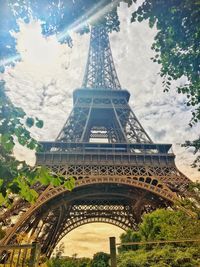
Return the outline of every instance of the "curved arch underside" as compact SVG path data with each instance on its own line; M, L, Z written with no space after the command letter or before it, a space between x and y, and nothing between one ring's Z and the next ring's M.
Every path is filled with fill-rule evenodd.
M21 218L6 236L3 243L11 243L15 242L18 234L25 234L32 240L36 240L40 242L42 247L42 252L48 256L50 256L53 250L58 243L67 233L84 224L95 222L103 222L115 225L125 230L129 228L136 229L143 213L146 213L158 208L170 206L172 202L168 199L162 197L146 189L123 184L111 183L103 183L101 184L84 185L75 188L72 192L60 190L60 193L48 199L41 205L32 206ZM42 194L39 199L42 199ZM52 192L54 189L48 191Z

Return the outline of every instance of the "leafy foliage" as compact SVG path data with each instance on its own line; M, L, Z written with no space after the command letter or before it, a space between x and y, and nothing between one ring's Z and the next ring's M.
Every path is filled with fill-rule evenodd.
M49 267L109 267L109 261L110 257L109 254L103 252L99 252L95 254L94 253L93 259L85 258L80 258L76 257L77 255L70 257L60 255L62 254L57 255L48 261L47 261L46 265Z
M193 213L192 215L197 218L200 219L200 182L196 181L196 182L190 184L187 191L188 197L181 200L181 205L188 213L188 211Z
M12 200L7 197L11 193L16 194L20 193L23 197L29 201L33 201L37 197L37 193L33 189L29 190L30 184L32 184L35 177L35 172L38 172L32 170L25 162L21 162L15 159L13 155L13 149L16 142L31 149L39 149L37 142L32 138L27 128L23 124L23 120L25 120L25 114L22 109L14 107L7 97L4 92L4 84L1 80L0 85L0 202L1 204L6 201L9 202ZM32 124L29 123L29 119L27 119L28 123L26 124L30 127L34 125L34 121L32 118ZM27 176L31 177L30 178L29 183L27 180Z
M132 21L139 21L148 20L150 27L156 26L157 31L152 48L156 54L154 58L151 59L161 65L161 70L160 75L164 78L163 81L164 90L169 92L172 80L176 80L180 78L185 78L185 82L177 88L177 92L184 94L187 96L186 105L193 107L192 116L190 126L191 126L199 122L200 118L200 39L200 1L196 0L167 0L169 1L161 0L145 0L132 15ZM195 148L194 153L200 153L200 136L198 139L191 142L187 141L184 146ZM200 168L200 159L199 155L192 166Z
M136 242L140 242L142 240L142 236L141 236L140 232L135 232L130 229L129 229L124 233L120 236L120 238L122 243ZM118 249L120 252L128 250L136 250L140 247L137 245L131 245L129 246L123 245L118 248Z
M171 246L165 246L161 248L156 248L152 250L148 251L143 249L140 249L136 251L130 251L121 253L118 257L118 266L121 267L198 267L200 263L199 255L200 251L200 247L179 247L175 248Z
M197 168L198 168L198 171L200 171L200 138L197 139L192 141L186 141L185 144L182 145L185 147L192 147L194 150L194 154L197 154L198 155L192 165L192 167Z
M61 245L58 247L57 247L53 257L49 260L45 261L45 267L83 267L91 267L91 261L90 259L85 257L81 258L77 258L77 254L73 255L71 256L73 257L63 256L64 250L64 245L62 242Z
M156 210L154 212L144 216L143 221L140 226L140 232L143 240L147 241L150 240L166 240L194 238L200 238L200 221L189 216L185 213L181 211L161 210Z
M121 235L121 242L130 242L142 241L165 240L183 239L196 238L200 238L200 220L191 217L182 211L177 211L169 210L159 209L149 214L145 214L137 232L132 232L134 231L129 230L124 234Z
M27 24L32 18L42 20L42 31L45 36L54 34L61 35L60 41L72 45L72 41L68 31L72 29L82 34L89 31L88 24L89 20L95 24L99 18L109 31L114 30L119 30L119 22L117 12L117 1L105 0L101 1L95 0L86 0L88 1L80 0L73 1L67 0L42 0L44 1L36 0L0 0L1 9L0 10L0 58L16 57L16 51L15 47L16 43L10 31L18 31L19 29L17 22L18 19L23 19ZM5 67L0 66L1 70L3 71ZM99 12L99 16L93 16Z
M131 242L161 240L196 239L200 238L200 221L190 217L181 211L163 210L161 209L145 215L142 222L139 226L139 230L136 232L129 230L125 233L121 235L121 243ZM118 262L119 266L127 267L144 266L199 266L200 260L199 256L200 250L200 244L188 244L180 243L182 244L160 245L120 246L119 251Z
M46 266L49 267L91 267L91 260L88 258L82 258L64 257L55 257L48 261L47 260Z
M155 37L155 41L151 48L156 52L156 54L153 60L161 65L161 75L167 79L164 81L165 90L169 90L171 84L171 80L176 80L186 75L187 80L183 85L178 88L178 93L186 94L188 99L187 105L197 106L196 114L194 114L194 122L197 122L197 119L200 119L200 79L199 75L200 67L199 63L200 59L200 30L199 32L200 24L200 1L176 0L171 0L167 1L161 0L146 0L132 16L132 21L136 20L141 21L148 19L150 28L156 25L158 31Z
M37 192L34 189L34 185L39 182L45 185L53 184L51 185L56 186L63 184L70 190L74 187L74 180L72 177L67 180L61 177L52 176L47 168L41 167L30 167L23 161L19 161L14 158L13 153L14 146L17 142L21 145L34 150L40 150L41 148L37 142L32 138L28 129L34 126L41 128L43 124L43 122L37 118L36 119L30 118L26 118L26 115L22 109L13 106L13 105L5 94L4 89L4 83L0 80L0 204L11 204L16 194L31 202L35 201L38 196Z
M94 253L93 259L91 265L91 267L109 267L109 263L110 255L104 252L99 252L95 254Z

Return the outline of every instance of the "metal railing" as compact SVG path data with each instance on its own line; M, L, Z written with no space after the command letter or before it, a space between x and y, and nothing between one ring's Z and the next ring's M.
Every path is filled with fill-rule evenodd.
M52 141L46 142L41 142L40 143L42 147L42 151L37 154L44 153L49 153L53 152L62 153L60 152L67 153L72 153L76 151L81 151L87 153L95 152L96 153L108 153L110 154L115 153L140 154L147 154L145 155L152 154L165 154L169 155L173 154L171 150L171 144L146 143L140 144L142 143L129 143L131 144L123 143L102 143L94 142L96 143L89 142L91 143L85 142L75 142L77 143L71 142Z
M33 244L15 245L1 245L0 248L0 267L37 267L39 262L40 252L40 244L36 242L31 243Z
M120 243L116 243L116 238L114 237L110 237L109 239L110 247L110 251L111 267L117 267L117 258L116 247L119 246L127 246L138 245L142 245L165 244L169 244L186 243L200 243L200 239L188 239L170 240L164 240L146 241L134 242Z

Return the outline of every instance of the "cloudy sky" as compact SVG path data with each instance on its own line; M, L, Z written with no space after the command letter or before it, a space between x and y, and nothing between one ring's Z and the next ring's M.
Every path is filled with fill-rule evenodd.
M32 21L28 24L19 21L20 31L16 33L12 33L17 42L17 49L21 56L21 60L13 67L8 67L4 74L0 74L0 78L5 79L7 93L15 105L22 107L28 115L38 117L44 121L44 129L32 129L33 136L40 140L54 140L62 127L72 107L72 93L75 88L81 87L87 56L89 40L89 35L80 36L74 33L72 35L74 45L72 49L65 45L58 42L56 36L44 38L41 33L41 26L39 21ZM173 150L176 155L176 164L180 170L193 180L200 180L198 172L190 167L194 157L192 149L181 148L181 142L197 138L200 132L200 126L196 125L192 129L188 126L191 116L191 109L185 105L185 97L177 94L173 88L170 93L163 93L162 86L162 80L159 76L159 66L149 59L154 55L150 48L156 31L149 28L146 22L130 24L129 19L134 7L130 9L124 3L118 10L121 22L121 31L110 35L112 50L116 68L122 87L129 90L131 94L130 105L148 133L156 143L173 143ZM118 236L122 231L114 227L103 224L96 224L87 226L83 226L72 232L65 238L67 255L71 255L75 252L82 256L87 256L108 247L108 238L110 234ZM26 158L29 163L34 164L34 154L21 147L17 147L16 154L21 159ZM184 83L184 79L174 83L174 89L176 84Z

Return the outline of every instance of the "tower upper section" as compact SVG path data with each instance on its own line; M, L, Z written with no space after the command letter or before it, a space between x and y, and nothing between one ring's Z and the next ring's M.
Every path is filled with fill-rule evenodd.
M88 57L85 74L83 81L82 88L74 90L73 97L74 105L69 117L57 138L58 141L65 142L88 143L92 142L111 143L152 143L152 141L138 120L128 104L130 93L126 90L122 90L115 69L110 46L108 34L105 27L101 25L91 27L91 32L90 45Z
M117 75L114 64L111 50L110 46L109 37L105 27L99 25L97 26L93 26L91 30L90 45L87 62L86 68L83 80L82 87L87 88L104 89L113 90L117 90L121 89L121 87Z

